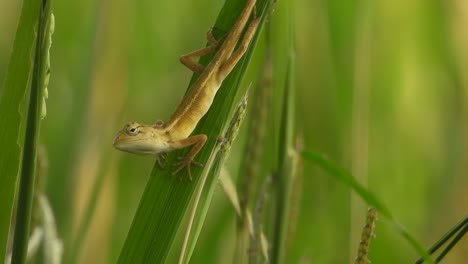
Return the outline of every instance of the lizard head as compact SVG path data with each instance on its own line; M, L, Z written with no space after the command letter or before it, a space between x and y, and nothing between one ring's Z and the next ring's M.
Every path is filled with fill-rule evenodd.
M114 147L120 150L136 154L154 154L154 155L172 150L169 146L168 141L165 135L165 131L162 126L157 124L153 126L132 122L127 124L118 132L116 137L113 143Z

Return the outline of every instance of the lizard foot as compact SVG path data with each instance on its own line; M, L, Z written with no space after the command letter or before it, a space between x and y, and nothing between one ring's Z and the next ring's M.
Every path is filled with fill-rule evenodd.
M203 165L202 163L192 160L194 159L190 156L187 156L183 157L178 157L178 162L172 164L172 166L178 166L178 168L171 174L174 175L175 175L185 167L187 167L188 171L188 175L191 182L192 181L191 170L191 164L193 164L199 167L202 167Z
M206 34L206 38L208 42L209 46L216 48L219 44L219 41L214 37L213 32L213 28L212 26Z
M168 168L163 165L166 163L167 163L166 154L167 153L161 153L157 155L156 161L158 165L162 170L166 170Z

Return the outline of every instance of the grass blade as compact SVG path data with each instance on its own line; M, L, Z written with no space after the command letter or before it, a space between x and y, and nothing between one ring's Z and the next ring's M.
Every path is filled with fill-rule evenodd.
M423 259L429 263L434 263L434 261L430 255L418 241L392 216L389 209L370 192L356 181L352 175L344 169L325 159L319 154L305 150L302 153L302 157L307 161L314 163L341 182L349 187L353 190L365 201L371 206L376 208L379 213L394 224L395 229L399 232L423 258Z
M18 135L20 135L20 131L21 116L19 110L20 103L26 91L33 64L35 39L39 15L40 1L30 0L24 0L23 6L17 30L14 44L8 68L1 91L0 98L0 133L0 144L2 147L2 155L0 155L0 167L2 171L0 175L0 212L0 257L5 256L6 246L16 184L19 170L21 150L22 140Z
M50 40L50 36L53 26L51 16L51 1L43 0L39 9L39 20L37 32L36 44L30 93L24 145L22 158L17 210L12 256L12 263L24 263L26 259L30 231L31 214L33 202L36 166L37 150L37 145L41 115L43 105L45 85L48 81L48 52Z
M218 179L218 176L221 172L225 161L229 153L230 148L238 133L240 126L245 118L247 105L248 89L246 93L240 101L234 113L229 126L224 134L222 143L214 149L216 152L209 159L213 158L214 162L210 162L213 164L208 171L208 167L203 174L203 178L210 177L206 174L210 173L215 175L214 179ZM193 232L190 232L190 229L185 230L185 235L188 240L187 242L188 246L188 251L187 256L184 260L184 263L189 263L192 254L196 244L199 235L203 226L205 218L209 208L216 184L211 184L208 189L202 192L203 184L197 191L197 198L194 203L191 213L195 212L189 221L195 227ZM181 250L181 255L184 253Z
M436 261L440 262L442 259L451 249L464 235L468 230L468 216L458 223L450 230L439 240L432 246L429 248L428 252L432 254L438 250L441 246L447 242L455 235L455 237L449 244L440 254L437 258ZM415 263L416 264L422 264L423 262L423 258L419 258Z
M468 225L465 225L464 227L455 237L440 254L440 255L436 257L436 260L438 264L451 250L464 236L468 231Z
M290 36L288 64L283 92L284 93L283 100L282 115L280 128L279 145L280 146L278 159L279 169L276 179L274 179L275 191L276 195L275 216L272 245L272 263L283 263L286 255L286 241L289 223L290 208L291 204L292 186L295 168L295 162L291 155L289 150L293 144L294 132L294 108L295 92L294 77L295 52L294 48L293 37Z
M131 227L119 258L119 263L164 263L178 231L181 227L182 220L189 210L189 205L195 195L195 191L199 186L203 169L199 168L192 168L193 181L180 181L171 176L172 170L162 171L155 165L142 197ZM203 133L208 135L208 140L203 148L196 157L205 165L216 143L216 139L225 126L229 123L228 115L234 105L235 99L239 91L238 87L251 55L252 44L250 49L224 82L213 103L210 110L205 117L201 120L193 134ZM227 32L244 6L244 2L234 1L227 1L221 11L215 26L214 34L217 39ZM257 1L257 15L261 15L267 1ZM178 151L168 156L168 165L174 160L176 156L182 156L185 152ZM211 174L206 183L206 188L210 188L216 181L217 177ZM210 58L202 58L201 63L206 64ZM185 171L180 174L184 179L188 178ZM223 29L221 33L218 34L219 29Z
M371 193L354 179L353 176L344 169L338 166L327 160L320 155L319 154L307 151L302 152L302 157L306 160L314 163L346 185L352 189L365 201L370 205L376 208L380 215L382 215L389 219L393 219L393 217L390 212L391 211Z

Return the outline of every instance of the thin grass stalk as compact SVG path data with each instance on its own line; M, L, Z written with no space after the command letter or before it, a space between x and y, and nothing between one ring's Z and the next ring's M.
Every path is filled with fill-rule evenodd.
M213 153L212 152L208 160L205 165L205 169L202 175L201 182L195 194L195 201L190 211L189 219L181 249L178 262L180 264L189 263L191 252L187 252L187 248L189 243L190 236L194 222L195 216L197 212L197 208L207 179L212 167L216 156L219 149L219 144Z
M98 200L101 193L106 174L110 160L112 155L107 152L103 161L99 163L99 168L97 171L97 176L93 185L91 193L87 203L82 217L80 220L75 239L73 241L69 250L70 253L66 255L66 262L72 264L78 262L83 245L94 215L96 210Z
M466 216L463 220L458 223L448 232L432 246L431 246L428 251L431 255L432 254L438 250L441 247L455 235L457 235L456 236L448 246L441 253L437 258L436 261L440 261L439 257L440 257L447 254L443 252L447 250L447 249L451 249L451 244L459 239L464 236L468 229L468 216ZM424 260L421 256L415 263L415 264L419 264L423 263Z
M283 95L281 125L279 140L278 162L279 168L277 174L272 176L274 176L273 181L275 192L275 220L273 224L273 231L271 263L282 263L286 254L286 242L289 223L291 202L291 189L293 184L294 170L294 164L296 164L293 160L290 149L293 144L294 132L294 74L295 52L293 38L289 35L289 52L288 63L285 82L283 90Z
M265 58L263 68L259 85L256 86L253 105L252 116L249 121L249 136L246 142L245 149L245 156L238 179L239 184L238 188L239 192L241 214L238 218L238 224L236 248L234 263L245 263L247 259L247 250L249 247L249 231L247 215L255 188L260 177L261 161L264 148L262 147L265 139L269 110L271 105L272 75L273 70L272 55L270 36L271 24L267 25L265 35L267 45Z
M36 45L31 86L25 138L23 150L22 163L20 178L18 199L16 220L12 254L12 263L25 263L27 256L27 251L30 231L31 215L33 203L37 150L37 144L39 132L41 107L41 103L43 99L43 86L41 74L41 70L44 63L43 58L42 42L44 38L44 34L47 26L47 21L50 15L46 10L50 7L50 1L44 0L42 6L39 10L38 32L36 40Z
M39 17L40 2L35 0L24 0L16 34L13 48L4 81L0 91L0 137L3 155L0 155L0 169L1 167L0 179L0 259L3 259L6 254L7 242L9 235L10 223L15 201L16 188L19 180L19 174L21 162L21 147L24 143L24 124L24 113L20 107L22 100L29 94L27 93L34 61L34 55L36 34Z
M439 263L461 239L465 236L466 232L468 232L468 225L465 225L465 228L461 231L455 237L440 254L436 259L436 263Z
M268 200L269 191L271 186L271 177L266 177L258 193L253 217L252 216L253 228L253 233L250 237L249 258L249 264L253 264L260 263L260 257L262 248L264 248L262 244L263 225L263 221L265 213L265 206ZM264 255L265 260L264 261L268 263L269 260L268 255Z
M436 263L439 263L451 250L464 236L468 231L468 224L464 226L463 230L458 233L455 237L448 245L440 254L437 258L436 256Z
M189 223L186 232L179 259L179 264L185 263L189 263L190 258L196 243L203 222L199 222L194 234L191 235L191 230L196 218L197 209L202 197L202 192L209 174L214 173L215 175L219 175L220 169L223 165L229 153L230 148L238 133L241 124L245 117L247 105L248 93L248 89L244 96L241 100L236 109L229 125L225 133L221 143L217 145L215 151L212 152L206 164L206 167L202 175L202 181L196 193L195 200L192 206L190 213ZM206 212L201 212L202 217L206 216ZM214 170L212 170L214 162L217 162ZM189 249L187 253L187 247L191 241ZM200 208L201 210L205 208Z
M365 264L370 263L370 260L368 254L370 246L370 242L372 237L375 237L375 222L378 216L377 212L374 207L373 209L371 206L368 210L366 219L365 224L362 230L360 243L359 244L357 256L354 263L357 264Z

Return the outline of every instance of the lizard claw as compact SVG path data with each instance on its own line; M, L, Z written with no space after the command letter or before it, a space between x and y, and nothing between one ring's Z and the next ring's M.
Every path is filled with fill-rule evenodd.
M156 162L157 160L158 165L162 170L166 170L168 168L163 165L167 162L166 155L166 153L160 153L157 157Z
M161 120L160 120L156 121L156 122L153 126L153 128L163 128L164 126L164 122Z
M172 166L178 166L178 168L171 174L174 175L175 175L185 167L187 167L188 171L188 175L191 182L192 181L191 170L191 164L193 164L199 167L202 167L203 165L202 163L195 161L194 161L192 157L188 156L184 157L180 157L176 158L180 161L172 164Z
M217 47L219 43L218 39L217 41L213 34L213 28L210 28L206 35L206 37L210 46L215 47Z

